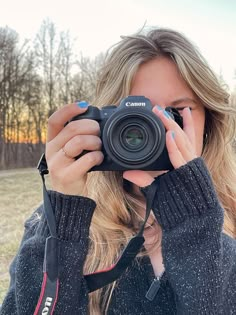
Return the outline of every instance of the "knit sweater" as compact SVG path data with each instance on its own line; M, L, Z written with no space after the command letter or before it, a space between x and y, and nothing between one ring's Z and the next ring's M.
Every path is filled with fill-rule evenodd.
M184 314L225 315L236 314L236 241L222 232L224 213L216 194L211 178L202 158L197 158L183 166L157 178L157 192L153 206L153 211L162 229L162 252L165 271L159 282L160 287L151 300L145 296L155 277L149 257L137 258L119 279L116 284L109 307L108 315L147 315L156 314L161 315ZM88 307L88 291L85 278L83 276L83 268L89 245L89 228L96 205L94 201L86 197L64 195L50 190L50 197L55 215L59 242L59 271L60 287L57 304L54 311L54 315L82 315L89 314ZM11 280L9 289L1 309L1 315L33 315L39 297L43 276L42 270L44 254L45 240L49 233L42 205L25 224L25 233L18 252L10 267Z

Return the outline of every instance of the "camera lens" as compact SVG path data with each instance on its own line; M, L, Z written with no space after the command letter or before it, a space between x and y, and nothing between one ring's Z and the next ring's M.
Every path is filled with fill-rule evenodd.
M121 142L123 145L124 146L131 149L138 149L145 144L147 136L145 130L144 131L141 127L134 125L133 125L125 128L121 134Z
M165 143L165 130L163 124L157 116L151 112L148 112L141 109L129 110L125 109L116 112L115 114L109 117L104 127L102 139L105 150L110 159L125 169L139 169L147 167L156 161L164 149Z

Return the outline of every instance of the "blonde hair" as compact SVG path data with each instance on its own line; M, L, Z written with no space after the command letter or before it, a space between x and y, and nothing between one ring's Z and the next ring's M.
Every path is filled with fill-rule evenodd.
M98 106L113 104L119 104L120 100L129 94L133 78L141 64L159 56L166 56L174 61L183 78L194 92L206 109L206 121L203 157L208 167L221 203L225 210L224 232L232 237L236 237L235 225L236 221L236 169L235 154L232 143L235 139L236 119L235 120L236 109L229 102L229 95L210 68L195 46L181 34L172 30L159 28L139 33L135 35L123 37L121 41L114 47L108 55L104 66L101 71L94 102ZM91 198L95 200L97 204L90 230L90 247L85 266L85 272L87 273L106 268L115 262L123 246L125 246L134 233L134 228L132 224L136 207L140 206L137 200L129 193L124 190L122 175L118 172L96 172L89 175L87 183L87 190ZM114 286L114 284L90 294L90 314L105 314L109 303ZM101 299L102 293L105 297Z

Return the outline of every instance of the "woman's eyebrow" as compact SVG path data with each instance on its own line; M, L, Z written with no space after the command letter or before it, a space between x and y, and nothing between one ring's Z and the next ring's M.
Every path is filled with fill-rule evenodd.
M187 97L182 97L184 98L180 98L171 102L170 104L171 106L175 106L180 104L184 102L184 103L188 102L192 102L196 104L197 102L195 99Z

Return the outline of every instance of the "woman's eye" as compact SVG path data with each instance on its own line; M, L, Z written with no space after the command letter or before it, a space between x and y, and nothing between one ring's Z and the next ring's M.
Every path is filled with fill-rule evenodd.
M180 112L184 110L185 108L189 108L191 112L192 110L192 108L188 106L184 106L186 107L176 107L176 111L177 110Z

